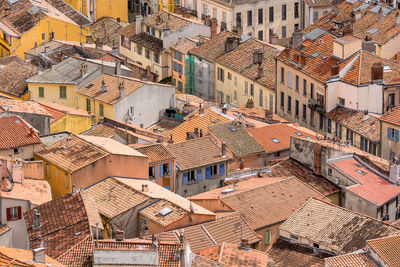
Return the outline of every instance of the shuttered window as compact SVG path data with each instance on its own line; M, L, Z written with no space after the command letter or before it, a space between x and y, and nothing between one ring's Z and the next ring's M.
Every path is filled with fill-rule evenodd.
M22 217L22 213L21 206L17 206L19 207L14 207L8 208L6 209L7 217L7 221L11 221L21 219Z

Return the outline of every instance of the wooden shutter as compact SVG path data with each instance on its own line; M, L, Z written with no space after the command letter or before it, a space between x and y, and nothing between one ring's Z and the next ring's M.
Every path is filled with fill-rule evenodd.
M10 221L11 219L11 208L7 208L6 210L7 216L7 221Z
M18 219L21 219L22 217L22 211L21 206L18 206L17 210L18 208Z
M389 127L387 127L387 139L390 140L391 138L391 128Z

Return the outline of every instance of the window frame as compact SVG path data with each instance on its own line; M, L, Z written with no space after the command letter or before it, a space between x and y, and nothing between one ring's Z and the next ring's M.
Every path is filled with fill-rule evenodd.
M64 85L60 85L59 88L59 98L64 99L68 98L67 97L67 87Z

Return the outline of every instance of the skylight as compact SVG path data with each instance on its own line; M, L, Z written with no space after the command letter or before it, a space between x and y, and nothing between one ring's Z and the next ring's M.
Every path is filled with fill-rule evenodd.
M364 175L366 175L366 172L363 171L358 169L358 170L355 171L358 173Z
M295 132L295 133L297 136L301 136L303 135L299 132Z
M367 33L374 34L379 31L377 30L379 29L373 28L369 30L368 29Z
M219 119L214 119L216 120L212 121L212 123L216 124L217 123L221 120Z
M171 213L173 211L169 208L167 207L162 209L157 213L160 215L164 217Z
M236 190L232 188L228 188L221 191L222 194L227 194L231 193L235 191Z
M388 65L384 65L383 68L384 72L388 72L392 71L391 66Z
M274 138L270 139L275 143L280 143L280 141L278 139Z
M316 52L312 54L311 57L315 58L316 57L320 55L320 53L318 52Z

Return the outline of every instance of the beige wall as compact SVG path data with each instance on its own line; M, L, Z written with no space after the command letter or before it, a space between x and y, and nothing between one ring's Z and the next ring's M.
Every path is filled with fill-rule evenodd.
M216 199L191 199L191 201L213 212L222 211L233 211L233 209L232 209L226 205L218 198Z
M392 128L397 130L400 131L400 127L393 124L390 124L386 122L381 121L381 145L382 143L381 150L381 157L385 159L390 160L391 159L390 154L391 156L391 152L394 156L400 157L400 142L396 142L395 140L389 140L387 134L388 128Z
M258 234L262 239L259 243L258 247L257 248L258 250L265 251L271 247L276 241L279 237L279 228L282 224L283 222L272 225L270 225L264 228L259 230L255 230L256 234ZM269 244L266 244L266 232L269 231L270 231L270 240Z
M0 156L7 157L10 155L14 156L12 157L17 157L25 160L29 160L34 158L34 152L35 152L40 149L41 144L35 144L33 145L28 145L20 147L18 147L18 153L14 153L14 148L0 150Z

